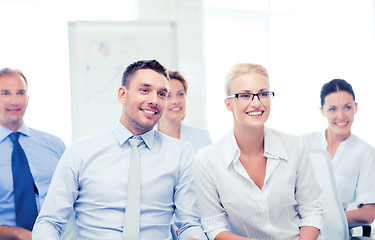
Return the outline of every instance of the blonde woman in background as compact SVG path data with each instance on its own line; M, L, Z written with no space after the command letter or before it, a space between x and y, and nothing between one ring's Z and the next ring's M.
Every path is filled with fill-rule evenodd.
M156 126L159 131L171 137L183 140L191 144L195 151L207 145L211 144L211 139L207 130L201 129L181 123L185 117L186 113L186 96L188 88L187 81L181 73L177 71L168 71L170 79L169 86L169 92L167 102L164 112L159 122Z

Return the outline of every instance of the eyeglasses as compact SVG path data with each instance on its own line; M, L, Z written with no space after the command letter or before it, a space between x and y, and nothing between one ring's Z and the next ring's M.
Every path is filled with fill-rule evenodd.
M251 97L251 101L253 101L254 97L257 96L258 100L262 100L263 99L265 100L270 98L270 96L275 96L275 93L271 91L267 91L269 92L250 93L238 93L227 96L227 98L235 98L246 101L247 99L248 101Z

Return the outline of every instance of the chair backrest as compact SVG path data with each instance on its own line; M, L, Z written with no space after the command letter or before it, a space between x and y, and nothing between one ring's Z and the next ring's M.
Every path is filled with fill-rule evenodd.
M324 218L324 227L322 233L325 239L345 240L349 240L349 233L347 220L343 209L336 185L333 171L332 167L331 160L327 152L323 150L315 149L317 150L309 150L309 156L316 175L323 192L320 198L321 203L322 202L325 213Z
M174 230L174 226L173 223L170 227L171 234L172 236L172 240L178 240L177 234L175 228Z

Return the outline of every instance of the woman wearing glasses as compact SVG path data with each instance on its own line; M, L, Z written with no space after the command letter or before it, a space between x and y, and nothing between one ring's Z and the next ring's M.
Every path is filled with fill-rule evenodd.
M358 105L355 101L355 95L351 85L344 80L339 79L335 79L323 85L321 92L321 112L328 122L328 127L325 131L307 134L302 137L308 147L312 149L322 149L328 152L331 157L336 182L338 190L344 209L346 210L349 204L355 202L358 208L353 210L349 210L345 212L347 217L348 223L359 222L373 223L375 216L375 155L374 148L356 136L351 133L351 128Z
M190 143L193 147L195 151L207 145L211 144L211 139L207 130L202 129L186 125L182 123L186 113L186 96L188 88L188 84L184 77L180 72L176 71L168 71L170 79L169 84L169 90L167 104L165 108L164 112L159 122L155 127L161 132L167 135Z
M271 99L274 95L270 90L267 70L261 65L245 63L236 65L232 68L227 76L225 88L226 93L225 106L232 113L234 122L233 129L218 142L198 151L195 164L195 180L197 187L198 203L202 219L202 224L209 238L218 240L225 239L317 239L323 224L323 211L318 200L321 191L308 159L307 153L298 137L285 134L263 126L270 115Z

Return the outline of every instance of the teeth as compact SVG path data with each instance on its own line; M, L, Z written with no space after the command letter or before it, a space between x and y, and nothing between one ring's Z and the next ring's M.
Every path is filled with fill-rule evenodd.
M181 108L172 108L171 111L174 111L181 110Z
M149 114L151 114L155 115L156 113L156 112L148 110L142 110L145 112Z
M335 123L339 126L343 126L347 124L346 122L344 123Z
M247 113L248 115L253 116L261 115L262 113L262 111L259 111L255 112L251 112Z

